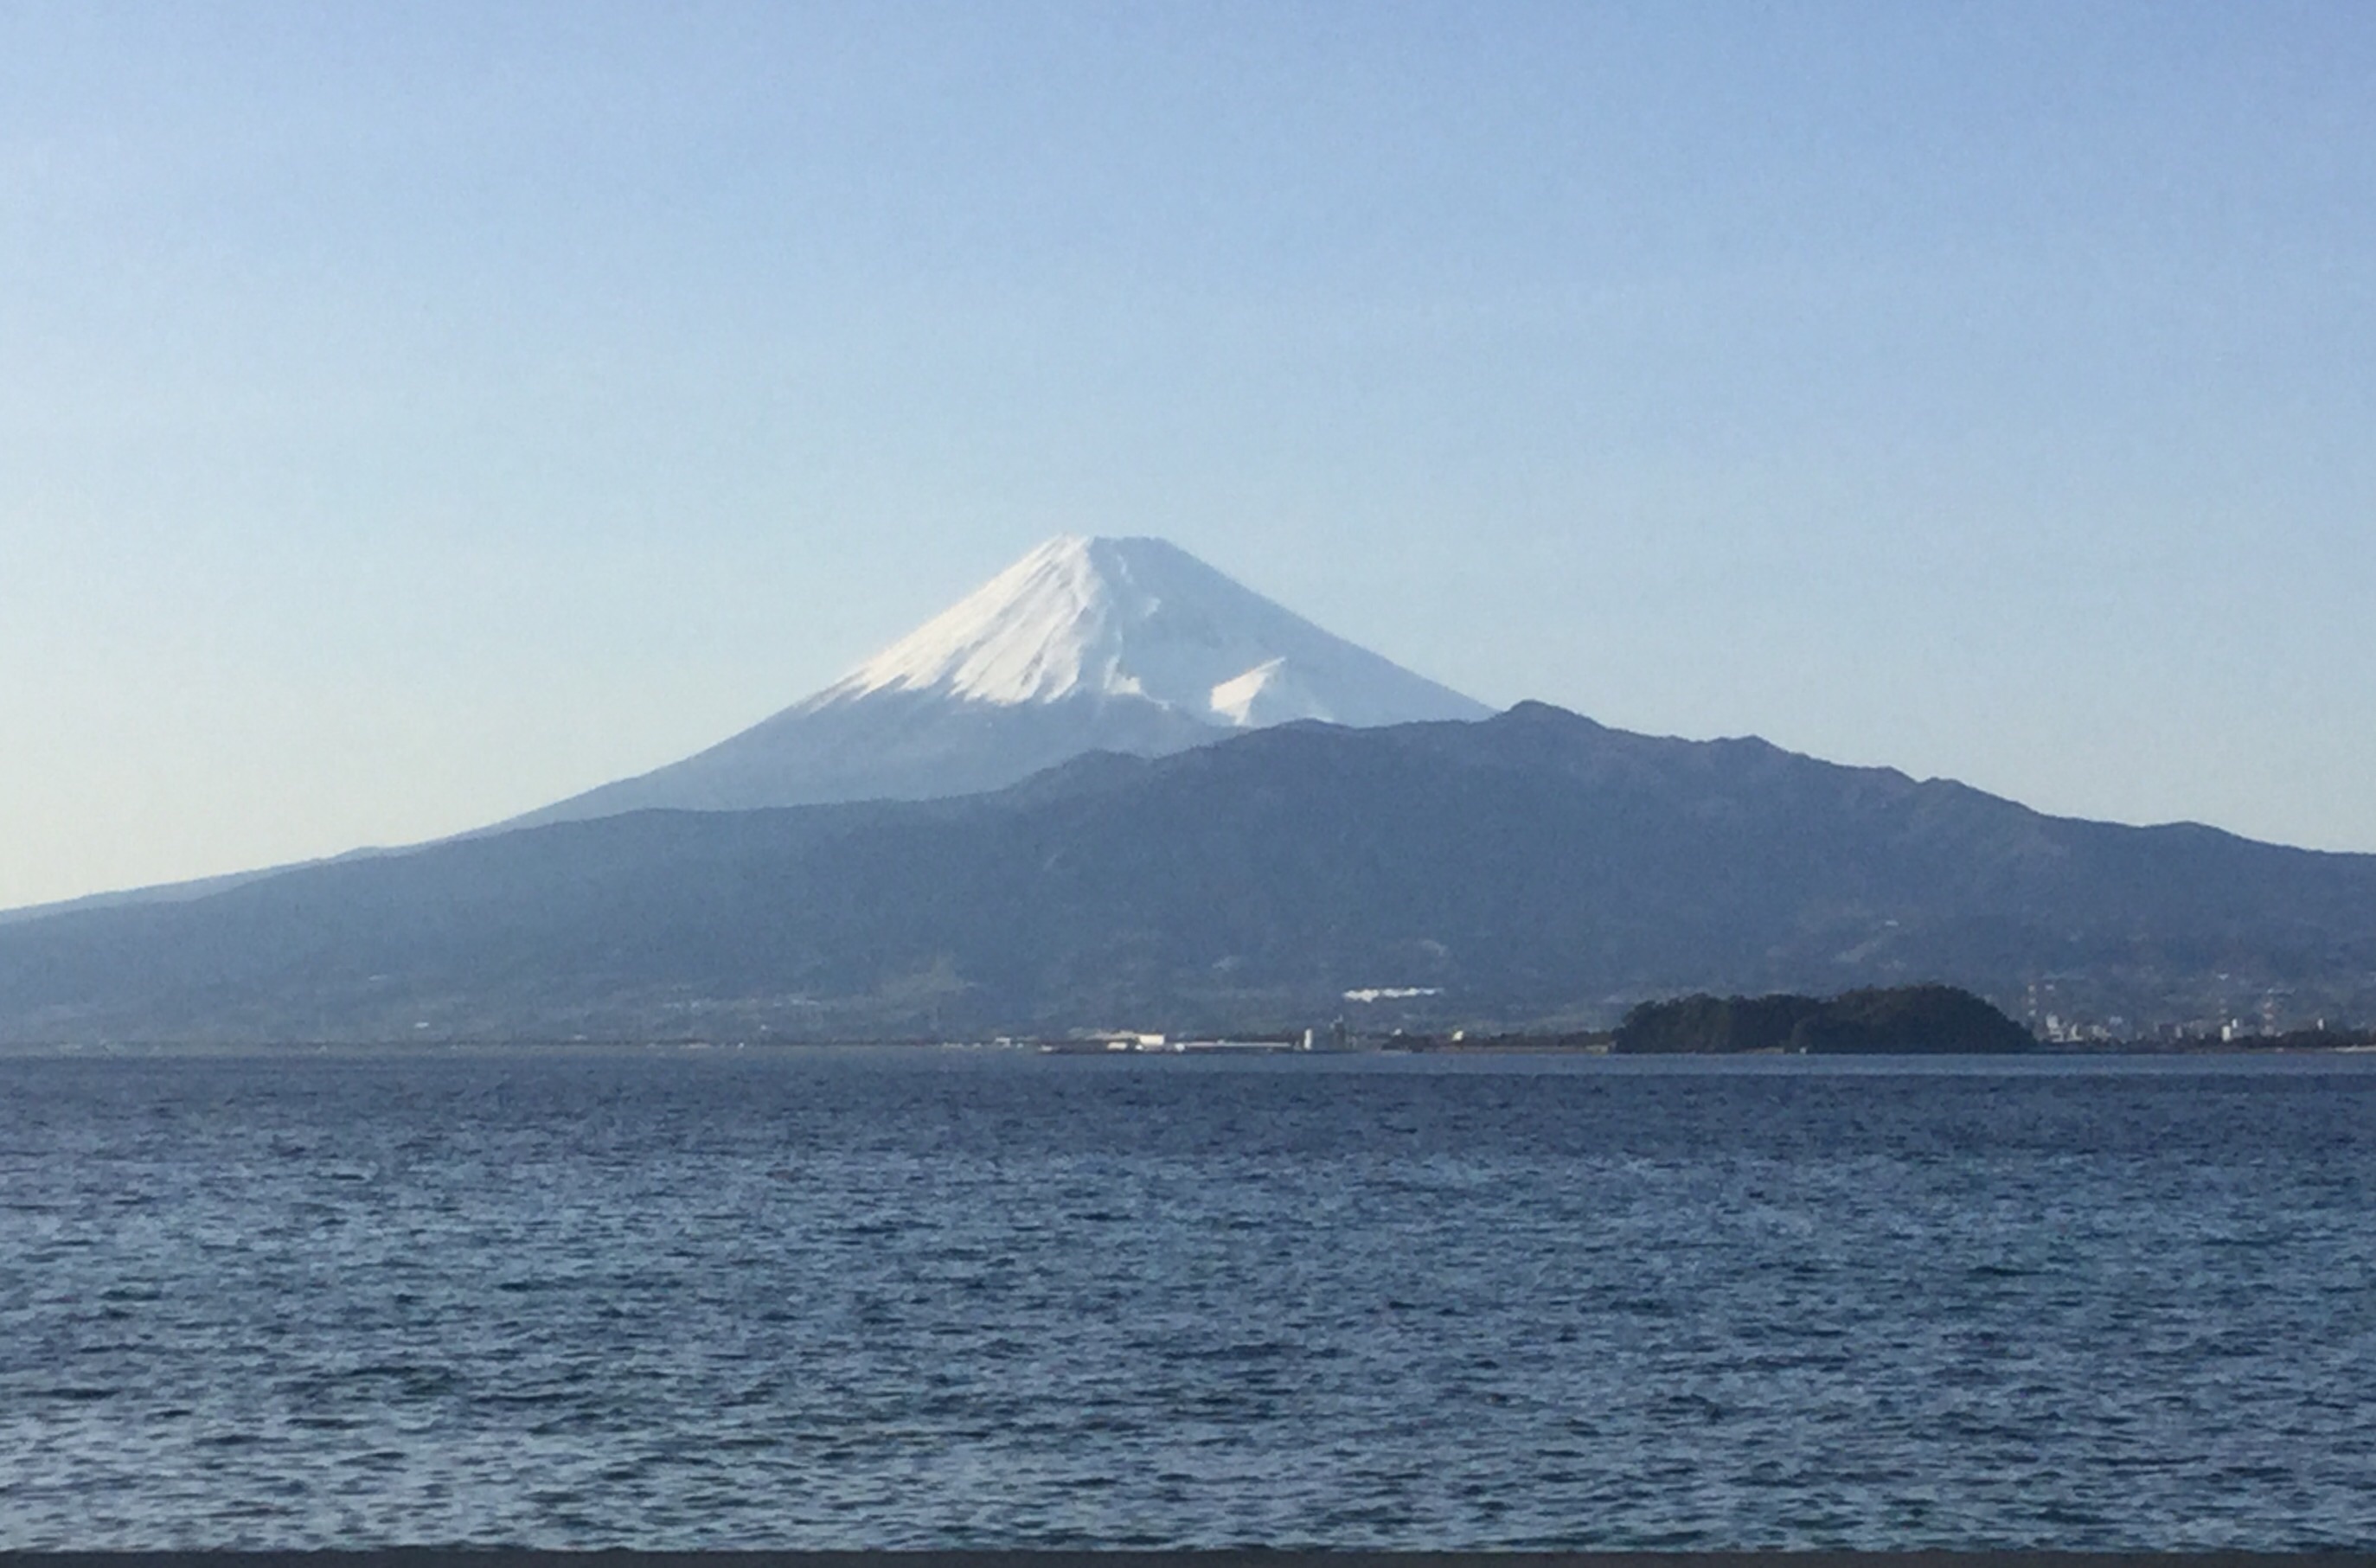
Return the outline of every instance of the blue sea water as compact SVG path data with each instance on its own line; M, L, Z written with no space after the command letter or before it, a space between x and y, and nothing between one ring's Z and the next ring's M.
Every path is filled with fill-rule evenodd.
M1947 1061L1323 1058L1105 1060L936 1051L648 1051L0 1059L0 1546L112 1548L474 1542L566 1547L1341 1545L1417 1547L2376 1547L2376 1061L2346 1057Z

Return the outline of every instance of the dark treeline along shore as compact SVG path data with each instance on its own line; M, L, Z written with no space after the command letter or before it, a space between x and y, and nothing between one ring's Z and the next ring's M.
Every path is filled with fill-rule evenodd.
M2036 1048L2035 1036L1982 999L1954 987L1926 985L1894 989L1864 989L1825 1000L1792 994L1743 997L1696 996L1641 1004L1631 1010L1614 1034L1612 1049L1624 1053L1777 1051L1801 1053L2015 1053Z
M1638 1004L1613 1030L1548 1029L1435 1033L1398 1031L1382 1037L1356 1035L1337 1024L1324 1031L1202 1040L1122 1032L1030 1041L1043 1050L1086 1054L1109 1050L1163 1051L1375 1051L1459 1054L1561 1051L1632 1054L2012 1054L2038 1049L2037 1038L1981 998L1955 987L1921 985L1862 990L1826 999L1790 994L1717 997L1704 994ZM2340 1038L2321 1037L2321 1044L2344 1044Z

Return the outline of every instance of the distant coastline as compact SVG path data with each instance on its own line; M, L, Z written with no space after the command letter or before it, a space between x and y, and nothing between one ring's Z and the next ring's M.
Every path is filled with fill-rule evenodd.
M1339 1024L1330 1030L1204 1039L1117 1032L1034 1042L1041 1051L1064 1054L1291 1051L1483 1054L1743 1055L1943 1054L1977 1055L2129 1053L2187 1054L2376 1051L2376 1030L2317 1028L2273 1035L2183 1038L2166 1040L2044 1039L1974 992L1934 983L1856 990L1821 998L1794 993L1717 995L1705 993L1639 1003L1613 1029L1352 1033Z
M2376 1053L2376 1028L2321 1022L2316 1028L2250 1032L2232 1026L2219 1031L2126 1038L2099 1034L2082 1039L2025 1026L1976 992L1941 982L1853 989L1827 996L1699 992L1637 1002L1614 1028L1582 1028L1552 1022L1442 1029L1360 1027L1342 1013L1325 1024L1206 1033L1142 1027L974 1035L959 1033L802 1038L734 1031L552 1036L533 1033L266 1039L72 1039L0 1040L0 1056L53 1055L248 1054L252 1052L509 1051L899 1050L1004 1051L1062 1056L1406 1055L1770 1056L2249 1056Z

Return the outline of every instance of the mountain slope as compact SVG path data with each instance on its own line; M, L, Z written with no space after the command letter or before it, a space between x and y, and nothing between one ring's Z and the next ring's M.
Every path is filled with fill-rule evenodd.
M1242 731L1303 719L1361 726L1484 716L1486 707L1327 633L1160 540L1063 538L1043 544L968 597L823 691L700 754L642 776L607 785L515 820L513 827L655 807L715 811L867 799L924 799L996 789L1093 749L1158 756Z
M2138 829L2051 818L1955 784L1828 765L1752 741L1690 742L1624 734L1538 704L1485 721L1357 730L1296 724L1157 759L1090 755L992 797L722 814L650 813L567 824L281 875L184 905L85 911L0 930L0 1038L387 1038L708 1035L849 1038L1132 1024L1151 1028L1289 1027L1329 1018L1357 987L1438 989L1401 1005L1412 1021L1500 1022L1616 1013L1633 999L1693 990L1816 992L1934 979L1970 986L2021 1016L2034 984L2068 1010L2154 1022L2238 1012L2274 994L2293 1014L2362 1017L2376 1008L2376 858L2283 849L2192 826Z

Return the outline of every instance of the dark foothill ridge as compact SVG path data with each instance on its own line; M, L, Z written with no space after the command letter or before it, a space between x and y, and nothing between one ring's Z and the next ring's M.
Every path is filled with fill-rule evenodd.
M707 813L658 811L570 822L287 872L183 903L81 909L0 927L0 1039L905 1039L1111 1027L1185 1031L1302 1028L1347 1016L1356 1030L1608 1027L1635 1002L1694 992L1812 994L1932 982L1964 987L2026 1022L2038 1004L2148 1024L2281 1007L2280 1024L2376 1017L2376 858L2281 849L2194 826L2139 828L2050 817L1956 783L1824 763L1752 739L1699 742L1630 734L1532 702L1491 719L1354 730L1297 722L1153 760L1091 754L996 793L946 800Z

